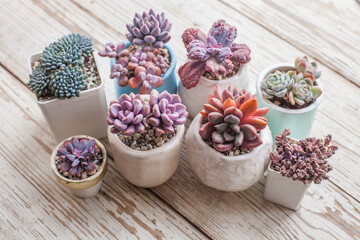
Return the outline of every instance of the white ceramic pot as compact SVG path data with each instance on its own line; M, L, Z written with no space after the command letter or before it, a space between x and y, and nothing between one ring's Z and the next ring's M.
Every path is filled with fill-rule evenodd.
M73 97L69 99L54 99L47 101L36 101L44 116L48 124L53 135L58 142L68 137L79 134L83 134L92 136L96 138L102 138L107 136L107 124L106 122L107 106L104 87L104 83L101 79L101 84L94 88L80 92L80 97ZM29 59L29 63L30 71L32 71L33 62L39 59L41 53L35 53Z
M229 86L236 87L240 90L244 89L249 90L248 64L241 64L240 68L237 74L229 78L222 80L210 80L204 77L201 77L199 82L196 87L189 89L185 88L180 81L178 89L182 102L187 108L190 117L193 118L203 109L203 104L207 104L209 94L212 94L217 84L222 89L227 89Z
M265 199L278 204L297 211L300 207L301 202L311 184L312 183L306 184L300 181L295 181L290 178L282 176L280 173L270 168L270 163L267 172L267 176L264 193L264 199Z
M117 135L110 132L110 126L108 129L108 138L111 145L114 158L115 165L118 170L129 182L137 186L147 188L159 186L168 180L175 172L178 166L183 138L185 129L184 125L179 125L175 136L169 141L160 147L145 151L134 150L126 145L119 139Z
M94 138L89 136L83 135L79 135L77 136L73 136L79 139L87 138L85 139L94 139L97 147L102 151L103 155L103 160L102 164L97 172L93 175L85 179L81 180L75 180L69 179L65 177L59 173L55 163L55 158L57 154L57 150L61 147L64 141L72 139L72 136L62 141L57 145L52 154L50 162L52 170L60 184L67 188L71 190L74 195L80 198L87 198L95 196L99 190L101 186L104 177L107 171L108 166L107 153L105 148L101 142Z
M291 137L298 139L303 139L308 137L310 133L312 127L316 112L322 100L324 92L313 103L306 107L301 109L287 109L276 105L269 100L263 97L261 87L261 83L269 74L274 72L277 70L284 71L295 70L294 65L289 63L279 63L268 67L260 74L257 80L257 87L256 85L258 103L259 107L268 107L269 111L266 116L270 128L274 138L276 134L282 133L285 128L290 129L291 133ZM319 87L323 90L321 82L317 78L316 82Z
M258 181L264 173L269 162L269 155L272 150L272 138L271 133L268 127L260 131L260 136L263 142L261 145L254 149L248 154L236 156L226 156L206 144L199 134L199 131L203 118L199 113L192 122L188 130L185 138L187 159L195 173L204 184L213 188L224 191L241 191L247 189Z

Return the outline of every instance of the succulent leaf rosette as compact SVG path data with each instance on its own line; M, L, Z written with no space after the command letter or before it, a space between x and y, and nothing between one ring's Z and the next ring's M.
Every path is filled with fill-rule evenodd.
M51 43L43 52L40 56L40 60L39 61L40 65L35 67L33 71L29 76L29 81L27 84L30 88L37 96L38 98L50 96L62 99L80 95L80 91L85 90L86 86L85 80L87 76L83 73L82 69L84 61L90 56L93 51L93 46L90 38L80 34L72 33L61 38L56 42Z
M171 25L166 17L164 13L156 14L152 9L148 13L143 11L143 14L136 13L132 24L127 24L126 26L129 32L126 35L129 41L136 46L135 48L129 51L129 48L124 49L125 44L122 41L117 44L107 43L104 50L99 51L99 55L103 57L115 58L115 63L111 67L110 79L117 78L120 87L124 87L128 85L132 88L137 88L140 86L139 94L149 94L152 88L157 88L163 85L163 80L162 75L165 74L170 64L169 59L161 54L161 49L170 39L169 31L171 30Z
M255 97L245 90L239 91L236 88L232 89L231 87L222 91L217 85L213 94L209 94L208 103L203 105L204 108L201 113L206 122L200 128L199 133L204 141L212 141L214 148L220 152L226 152L232 149L232 147L241 147L250 149L255 148L262 144L262 140L257 132L267 127L267 121L264 117L268 111L268 108L257 109L257 101Z
M61 148L57 152L61 160L60 169L63 172L67 172L71 175L76 176L80 176L84 171L89 175L94 174L96 170L96 166L94 161L95 159L95 155L100 152L99 148L96 145L94 139L83 139L79 140L79 139L75 137L70 140L64 141Z
M183 33L182 38L184 44L187 50L189 61L182 66L180 68L178 72L184 87L188 89L195 87L198 83L201 77L206 71L211 73L211 75L225 77L233 70L235 63L245 64L251 60L250 55L251 52L249 48L246 44L238 44L233 42L237 35L237 31L236 27L228 25L224 20L217 20L212 26L207 36L199 29L189 28Z
M166 90L160 94L157 90L153 89L151 93L148 101L144 101L143 97L139 94L136 95L131 92L129 95L125 94L121 95L117 101L112 101L110 104L107 119L107 123L111 126L110 131L111 133L116 134L121 133L125 135L132 135L136 133L143 133L148 127L153 127L158 135L169 133L175 133L175 129L176 125L183 125L186 121L188 114L185 107L181 102L180 96L176 94L169 94Z
M331 145L331 135L327 135L325 139L307 138L303 140L295 140L289 137L290 133L290 129L285 129L281 135L275 137L276 145L276 150L270 154L271 168L279 172L283 176L291 178L297 181L301 181L305 184L313 182L316 184L320 184L322 180L326 180L330 177L326 174L333 169L332 168L327 159L333 155L338 148L337 146Z
M321 76L321 72L317 70L317 64L314 62L310 63L306 56L302 58L298 57L295 61L296 70L286 72L276 71L268 75L261 83L261 87L263 96L268 99L273 99L277 98L282 99L287 102L294 106L304 106L314 101L322 94L322 89L318 86L314 85L316 79L317 79Z

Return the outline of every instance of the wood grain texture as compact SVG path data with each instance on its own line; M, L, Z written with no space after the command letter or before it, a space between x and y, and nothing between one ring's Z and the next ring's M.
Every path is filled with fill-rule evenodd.
M41 1L30 1L5 1L0 18L0 30L2 34L0 41L0 64L14 76L9 75L4 69L0 69L1 83L0 89L1 113L7 113L0 121L0 162L5 166L0 173L12 180L0 181L0 189L5 189L5 194L0 195L1 203L0 219L0 233L9 238L29 236L36 238L51 238L54 226L56 236L75 238L87 237L96 238L104 235L109 238L119 237L128 238L153 238L162 232L166 238L203 238L202 234L165 204L169 205L207 235L215 239L319 239L360 239L360 210L359 158L360 132L356 126L360 118L360 89L352 83L353 77L344 75L303 45L282 37L271 29L249 17L254 11L244 13L216 0L190 2L161 0L155 3L144 1L106 1ZM158 11L165 11L169 19L173 24L171 45L178 57L179 67L186 59L185 51L180 37L184 29L195 26L207 31L215 20L223 18L239 28L237 41L248 43L252 51L250 70L253 91L256 77L263 68L276 62L291 62L296 57L305 53L321 61L320 67L323 72L324 100L317 114L312 134L319 137L331 132L340 149L331 160L335 170L330 173L331 181L312 186L303 203L301 210L294 212L263 200L264 179L246 191L237 193L223 193L204 186L193 174L185 158L185 149L183 149L180 166L175 175L165 184L150 191L136 188L125 182L111 166L100 194L95 199L81 201L54 187L58 186L46 166L49 153L55 144L29 90L20 84L13 76L24 83L28 81L27 57L63 35L73 31L83 33L93 38L97 50L108 41L125 40L125 23L130 22L135 12L145 10L151 7ZM99 69L104 79L108 79L109 63L107 59L100 59ZM113 98L113 83L108 81L106 87L108 101ZM343 60L351 66L352 60L342 56ZM40 161L43 165L37 169L31 167ZM12 151L19 152L19 156L12 157ZM73 230L80 225L84 230ZM342 44L334 38L334 44ZM15 199L12 203L4 199ZM14 143L10 147L6 143Z
M250 1L228 0L219 0L225 3L228 7L236 9L237 12L247 17L296 47L305 54L310 55L344 77L349 79L358 86L360 86L360 72L358 71L360 51L360 5L358 1L354 0L333 1L329 0L309 1L304 1L300 0L290 1L282 0L278 1L256 0Z
M56 144L52 139L41 114L30 91L2 68L0 66L0 110L1 114L0 123L0 190L0 239L7 239L165 239L208 239L165 203L160 200L149 190L137 188L125 181L115 169L111 158L108 171L99 194L89 199L79 199L71 195L70 191L62 188L53 175L50 166L50 156Z

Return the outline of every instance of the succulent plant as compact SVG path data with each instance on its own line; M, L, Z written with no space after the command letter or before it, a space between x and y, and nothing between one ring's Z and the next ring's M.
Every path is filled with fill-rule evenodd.
M149 45L155 48L159 48L163 47L163 44L168 42L171 37L168 32L171 30L171 23L169 23L167 18L166 18L164 13L156 14L152 8L148 13L144 12L142 14L136 13L133 20L133 24L127 24L126 26L129 32L126 36L130 42L138 46Z
M232 89L229 85L229 88L221 91L220 87L216 86L214 93L209 95L208 104L203 105L204 108L201 113L205 120L199 131L200 136L206 141L212 141L214 148L220 152L227 152L233 147L254 148L262 144L262 140L258 134L259 131L267 126L267 121L264 117L268 111L268 108L257 109L257 101L255 97L245 90L239 92L236 88Z
M161 86L163 83L163 79L159 76L160 74L160 69L153 66L150 66L146 68L141 66L139 66L135 68L135 77L130 78L129 82L129 86L133 88L136 88L141 85L139 92L141 94L149 94L152 87L156 88Z
M303 57L297 57L295 61L295 68L296 68L298 72L303 74L304 78L310 78L313 82L316 79L320 78L321 74L321 70L320 72L317 68L318 67L316 62L312 62L310 63L306 55Z
M319 184L323 180L329 179L328 172L332 170L332 168L327 159L333 155L338 148L335 146L330 144L331 140L331 135L327 135L324 139L308 138L299 141L289 138L290 131L286 128L281 135L275 137L276 145L276 150L270 154L271 168L279 172L284 176L291 178L295 180L301 181L305 184L312 182Z
M233 62L244 64L251 60L250 55L251 51L246 44L237 44L233 42L237 35L237 31L236 27L228 25L224 20L217 20L212 26L207 36L198 29L186 29L182 36L182 39L188 52L188 57L190 60L182 66L180 68L178 72L184 86L189 89L197 85L202 75L207 71L216 76L226 77L234 68Z
M74 96L79 96L81 90L86 89L86 84L84 81L87 77L80 68L83 66L84 59L90 56L93 51L93 46L90 38L80 34L72 33L63 37L56 42L51 43L43 52L40 56L40 61L39 59L40 66L37 66L29 76L30 79L28 85L33 92L39 97L54 96L62 99Z
M176 132L175 131L174 125L180 125L185 124L188 113L185 106L181 103L181 99L179 95L174 94L170 94L166 91L163 91L160 95L157 90L153 89L150 95L149 103L151 107L151 114L149 117L148 121L151 126L155 127L155 131L159 134L172 133Z
M125 94L121 95L118 100L110 103L109 110L107 116L107 121L108 125L113 125L110 131L115 134L121 132L125 135L132 135L137 132L139 133L143 132L148 124L144 119L149 115L151 111L149 103L144 101L140 94L136 94L130 93L129 95Z
M71 175L76 176L80 176L81 173L85 172L89 175L95 174L96 169L95 162L95 158L96 154L100 152L99 148L95 144L95 139L84 139L86 138L80 140L74 137L70 140L64 141L61 147L57 152L61 160L60 169L63 172L67 172Z
M51 92L48 87L50 81L49 77L45 74L45 71L40 65L33 70L32 74L29 75L29 81L27 84L33 92L37 95L38 98L43 97L44 97L50 94Z
M119 42L116 46L112 43L110 42L105 44L105 49L101 50L100 50L98 54L103 57L105 57L114 58L119 56L121 52L125 45L123 42Z
M294 84L294 80L289 73L283 73L279 71L275 71L274 73L268 75L266 79L261 83L261 88L263 91L263 96L266 98L270 99L274 97L278 97L280 98L284 97L293 86Z
M50 78L49 88L54 96L61 99L68 98L75 96L79 96L81 91L86 88L86 84L84 80L87 76L83 74L81 70L77 67L68 66L64 69L57 69L54 73Z

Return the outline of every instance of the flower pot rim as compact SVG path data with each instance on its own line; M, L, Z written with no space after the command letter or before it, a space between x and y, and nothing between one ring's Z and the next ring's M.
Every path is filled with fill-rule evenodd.
M175 68L176 66L177 58L174 51L173 50L170 46L169 44L164 44L163 47L166 47L164 48L168 49L170 56L170 60L171 62L169 67L165 73L161 77L164 79L168 77ZM127 49L129 46L134 45L134 44L129 41L125 41L124 43L125 45L123 49ZM115 58L110 58L110 64L111 66L114 62L115 64ZM114 78L117 79L119 78ZM153 88L156 89L158 88ZM119 87L121 87L120 85Z
M217 155L221 160L225 160L230 162L239 161L245 161L253 157L255 158L258 153L265 145L263 144L251 150L251 152L242 155L232 156L228 156L224 155L208 145L205 142L201 137L198 131L195 133L196 138L200 138L200 144L199 148L208 148L209 150L213 155ZM196 117L193 120L196 125L196 129L200 129L201 123L203 119L203 117L199 112ZM260 132L260 136L262 140L266 135L265 131L267 130L270 131L268 126L266 126L266 128L261 130Z
M92 95L97 90L103 87L104 85L104 83L101 77L100 76L99 69L98 72L100 80L100 84L97 86L93 88L80 91L80 96L78 97L74 96L74 97L62 99L58 98L51 99L46 101L39 101L37 96L35 94L35 97L37 104L42 105L44 105L57 102L66 103L67 103L71 102L75 100L75 101L79 99L85 95L88 96ZM33 58L35 58L41 55L44 52L36 52L32 54L31 54L28 59L30 70L31 74L33 70L32 69ZM96 67L98 66L98 63L92 51L92 55L93 55Z
M86 189L95 185L101 181L104 177L107 171L108 163L106 150L104 146L100 141L93 137L86 135L76 135L65 139L60 142L54 149L51 156L50 161L51 167L53 172L60 183L65 186L71 189L75 189L78 190L82 189ZM95 141L96 146L102 151L103 159L102 164L97 172L93 175L85 179L77 180L69 179L60 174L56 166L55 162L55 158L57 154L57 150L62 146L63 142L67 140L71 140L74 136L75 137L79 139L94 139Z
M167 148L171 147L172 143L175 142L178 137L182 136L182 134L185 130L185 126L183 125L177 125L176 128L176 133L173 138L169 141L163 144L162 146L158 147L148 150L142 151L133 149L126 145L116 136L115 137L116 141L122 148L126 148L129 155L131 155L143 157L150 154L158 154L165 153L167 150ZM111 126L109 126L108 129L108 133L113 135L110 131ZM118 134L114 134L115 135L117 135Z
M304 108L296 109L289 109L281 107L275 104L268 99L264 98L262 93L261 86L261 81L269 74L273 72L279 68L289 68L289 70L295 70L294 64L290 63L276 63L265 68L259 75L256 84L256 89L259 94L258 95L262 100L269 108L283 113L296 115L297 114L301 114L309 112L317 108L320 104L322 100L324 94L324 90L322 85L320 79L316 79L317 86L321 87L322 93L313 103L312 103L308 106Z
M271 168L271 160L270 160L267 168L268 172L268 173L267 177L272 176L283 180L284 181L288 182L295 185L306 185L310 186L312 182L305 184L302 181L298 180L293 180L292 178L281 175L281 173Z

